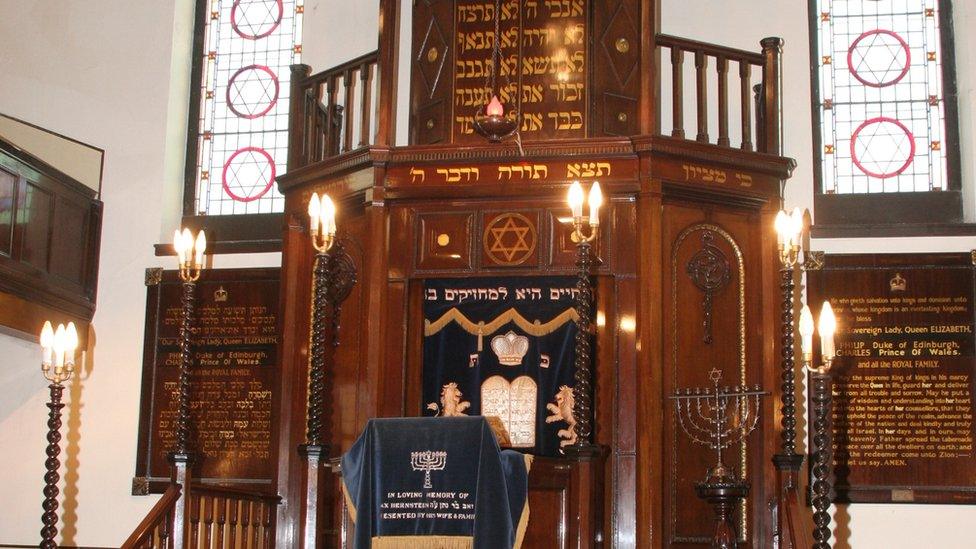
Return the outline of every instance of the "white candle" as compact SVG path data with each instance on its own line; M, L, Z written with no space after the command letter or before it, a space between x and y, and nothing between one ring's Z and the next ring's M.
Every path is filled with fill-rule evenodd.
M194 240L189 228L184 228L182 232L182 248L183 252L181 256L181 265L188 265L192 257L192 251Z
M77 330L73 322L69 322L67 326L66 333L65 347L66 355L66 362L70 370L74 363L75 354L78 347L79 341Z
M336 211L335 204L328 195L323 195L321 199L321 222L323 226L322 229L325 234L331 236L335 234L336 230L335 215Z
M599 225L599 210L602 205L603 199L601 190L598 182L594 182L594 183L590 190L589 197L589 221L592 226L596 226Z
M821 345L822 357L824 361L830 361L836 356L834 336L836 329L836 319L829 302L825 301L822 308L819 320L819 328L821 340Z
M200 230L197 236L195 246L195 263L198 268L202 268L204 261L204 255L207 245L206 238L203 230Z
M54 332L50 321L45 321L40 336L40 344L42 348L42 364L48 366L52 363Z
M774 225L777 235L779 245L781 249L787 249L789 240L789 228L790 222L788 214L784 211L780 210L775 219Z
M803 212L799 207L795 207L792 211L790 218L791 245L800 246L801 244L801 237L804 226L804 216Z
M321 206L318 194L313 192L308 204L308 213L310 220L310 233L313 235L317 235L320 229L320 222Z
M574 181L569 188L568 201L574 218L582 218L583 191L579 181Z
M799 330L801 337L801 348L804 360L808 361L812 359L813 346L812 342L814 330L814 322L811 311L807 305L804 305L801 311L799 322Z

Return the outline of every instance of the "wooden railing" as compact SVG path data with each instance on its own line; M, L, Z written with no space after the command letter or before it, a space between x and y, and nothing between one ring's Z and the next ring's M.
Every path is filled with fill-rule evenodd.
M319 73L312 75L307 65L294 65L292 69L288 169L293 169L320 161L354 149L368 146L372 143L373 127L372 111L376 102L375 80L378 56L375 51Z
M176 504L180 498L181 489L179 485L171 484L166 491L131 535L122 545L121 549L165 549L173 545L171 539L172 525Z
M206 485L192 485L186 500L181 497L180 485L172 484L142 522L121 547L125 549L272 549L274 545L276 508L280 500L279 496ZM177 506L184 502L187 506L186 523L182 529L185 533L185 540L173 539L172 532L180 530L173 524Z
M712 143L709 124L715 114L718 122L718 136L714 144L723 147L731 147L730 122L733 118L730 110L729 69L738 71L738 121L738 147L744 150L780 154L781 95L780 68L783 41L775 37L762 40L762 53L751 52L663 34L656 37L657 48L669 50L671 70L671 136L685 139L685 90L686 78L684 65L685 53L690 53L694 63L693 85L695 90L697 131L694 139L702 143ZM717 105L710 113L709 66L714 66L717 89L715 93ZM754 74L761 77L755 99L753 83ZM667 69L662 67L662 75Z

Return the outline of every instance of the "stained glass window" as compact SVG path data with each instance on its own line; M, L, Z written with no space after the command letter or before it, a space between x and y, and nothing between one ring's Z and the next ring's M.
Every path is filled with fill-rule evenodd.
M275 176L284 171L287 157L290 65L300 62L304 0L205 0L197 4L206 11L200 55L199 107L196 155L195 215L216 215L274 213L283 211L284 200L275 186Z
M947 190L946 127L946 100L943 82L943 55L941 37L940 0L815 0L816 6L819 89L814 90L819 103L821 180L823 194L903 193Z

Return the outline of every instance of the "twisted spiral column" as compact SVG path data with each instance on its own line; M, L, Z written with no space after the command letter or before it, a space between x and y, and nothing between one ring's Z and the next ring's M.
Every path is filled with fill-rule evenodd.
M781 282L780 286L782 293L781 326L781 386L782 416L781 420L782 454L788 456L796 456L796 419L794 339L794 306L795 284L794 269L790 267L781 269Z
M813 386L814 424L813 422L815 452L813 469L812 473L814 478L812 503L815 510L814 515L814 542L813 549L829 549L831 533L830 526L831 517L828 511L830 504L830 494L831 488L829 479L831 466L830 429L830 410L831 398L829 390L830 380L829 374L814 372L812 376Z
M323 410L325 399L326 367L325 363L326 355L326 345L324 339L324 335L327 319L327 310L329 302L330 258L329 253L318 253L315 258L312 320L311 357L309 376L309 390L307 420L306 444L312 446L321 446L323 437Z
M577 257L578 277L576 286L578 294L575 306L578 317L577 322L577 332L575 338L575 366L573 394L574 398L573 416L576 421L575 430L577 437L574 447L587 447L592 445L592 418L591 323L593 292L590 274L592 264L590 243L584 241L577 244Z
M181 306L182 304L179 346L180 350L180 367L178 385L178 417L175 454L184 455L189 454L190 419L190 369L192 362L192 320L194 312L194 299L195 283L191 281L184 281L182 287Z
M63 386L59 384L49 384L50 394L50 401L47 405L49 409L48 429L46 454L47 458L45 462L46 472L44 477L45 483L42 521L43 525L41 532L42 540L39 547L43 549L54 549L58 547L56 542L58 517L57 511L59 506L57 499L59 492L57 485L60 479L58 471L60 464L58 457L60 453L60 444L61 412L64 406L61 401L63 393Z

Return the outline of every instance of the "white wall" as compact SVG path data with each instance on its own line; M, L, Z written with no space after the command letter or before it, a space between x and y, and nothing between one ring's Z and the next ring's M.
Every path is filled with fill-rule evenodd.
M798 166L787 187L785 205L813 208L813 160L807 0L755 0L719 3L715 0L663 0L662 32L755 51L759 51L759 40L767 36L784 37L784 154L797 159ZM962 533L961 525L976 522L976 506L955 505L857 504L836 510L834 525L840 541L835 547L862 549L892 549L926 547L948 549L973 547L972 537ZM976 204L973 191L976 186L976 155L972 154L976 130L973 106L976 95L976 60L969 53L976 44L976 36L968 32L976 21L976 2L958 0L954 2L963 174L967 217L972 220ZM822 239L813 241L811 248L834 253L880 253L966 251L976 248L976 237L929 237L925 238Z

